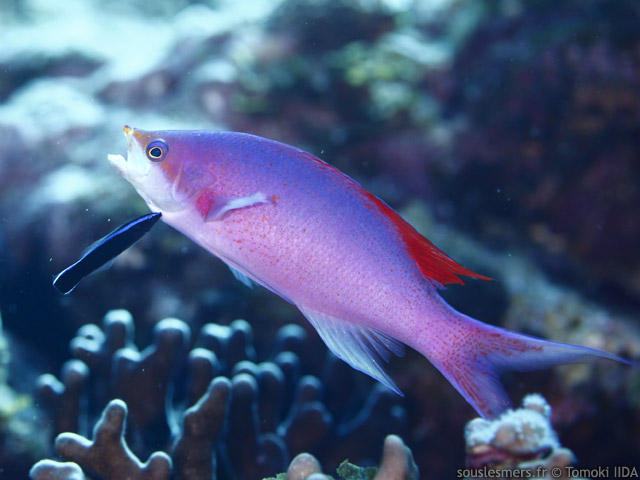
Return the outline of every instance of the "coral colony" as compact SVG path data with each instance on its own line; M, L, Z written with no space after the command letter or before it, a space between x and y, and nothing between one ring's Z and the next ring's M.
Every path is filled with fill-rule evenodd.
M419 478L411 452L397 435L388 435L388 431L404 431L402 408L390 401L395 395L378 385L369 394L369 402L351 419L340 421L325 407L322 397L331 394L317 377L304 374L299 355L308 346L304 330L291 324L280 328L271 361L256 362L250 325L239 319L227 327L207 323L192 344L188 326L178 319L165 319L157 324L152 345L140 352L133 345L133 319L126 310L113 310L106 314L102 326L85 325L71 343L74 359L65 364L60 380L50 375L41 376L38 390L42 403L49 406L58 433L54 449L65 461L42 460L30 471L32 480L74 480L97 475L104 480L137 479L245 479L264 478L286 471L289 479L321 478L323 462L339 463L341 451L352 450L354 445L370 446L360 457L373 461L384 443L381 463L377 471L342 462L338 470L339 478L360 478L365 473L376 480ZM477 418L468 424L465 435L467 447L467 473L522 469L542 477L553 467L569 468L574 461L573 453L561 447L549 423L550 408L540 395L529 395L520 410L508 411L493 421ZM91 439L77 433L96 421ZM344 390L332 393L344 398Z
M403 442L393 437L383 440L389 432L402 431L405 416L391 392L380 386L373 387L365 406L350 419L341 420L328 411L324 403L327 395L346 396L343 390L331 392L331 383L305 373L298 354L306 348L306 335L300 327L288 324L280 329L270 361L256 363L250 324L239 319L227 327L207 323L192 347L188 325L178 319L165 319L156 325L153 344L141 352L132 345L133 320L128 312L114 309L105 316L102 328L92 325L83 326L70 344L77 359L66 363L60 381L50 375L41 376L39 393L42 403L50 407L58 435L55 445L58 454L78 465L46 461L33 468L32 479L47 479L51 471L77 472L80 467L110 480L154 474L154 478L166 478L171 471L178 478L263 478L286 470L293 454L309 451L336 464L343 460L340 453L349 444L371 449L362 453L362 458L375 459L384 440L386 456L396 458L392 463L410 471L410 454L400 463L395 453ZM83 425L94 422L102 405L106 405L95 427L92 442L77 433ZM340 363L330 362L324 365L330 375ZM144 465L137 458L150 456ZM384 470L392 468L383 458Z

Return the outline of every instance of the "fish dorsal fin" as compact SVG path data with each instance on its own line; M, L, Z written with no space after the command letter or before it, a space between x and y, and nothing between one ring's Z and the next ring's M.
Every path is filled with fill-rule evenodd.
M250 288L253 288L255 282L248 277L247 275L236 268L230 265L227 265L234 276L234 277L245 285Z
M339 178L362 198L363 196L367 207L380 213L390 221L402 240L408 253L416 263L423 275L437 287L452 283L463 284L462 279L458 276L464 276L484 280L491 280L491 278L478 274L464 267L443 252L417 231L396 212L383 201L366 190L360 185L334 167L306 152L301 152L306 158L315 161L314 166L330 171Z
M464 283L458 276L464 276L484 280L491 280L491 278L478 274L464 267L443 252L417 231L396 212L384 202L363 189L364 194L372 201L376 209L384 215L393 223L406 247L409 254L417 264L423 274L437 286L455 283L460 284Z
M436 286L451 284L465 284L459 276L463 276L483 280L491 280L491 278L478 274L456 262L418 232L409 224L400 218L404 225L398 228L409 253L418 265L421 271L426 277L434 282Z
M354 368L374 378L398 394L402 396L401 392L384 370L381 360L388 361L392 353L401 356L405 353L402 343L383 333L369 327L358 325L324 314L299 307L303 314L315 328L322 339L330 350L338 357Z

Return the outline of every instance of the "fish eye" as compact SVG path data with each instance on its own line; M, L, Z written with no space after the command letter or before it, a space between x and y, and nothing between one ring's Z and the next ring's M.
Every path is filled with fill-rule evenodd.
M147 145L146 150L146 154L149 160L155 162L159 162L163 160L168 152L168 147L167 143L163 140L154 140Z

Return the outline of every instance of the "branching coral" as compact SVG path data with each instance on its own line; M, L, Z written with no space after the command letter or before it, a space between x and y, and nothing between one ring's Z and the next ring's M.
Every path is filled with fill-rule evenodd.
M89 441L80 435L69 433L64 433L58 436L55 443L56 449L60 455L82 465L86 465L90 471L95 472L102 478L124 478L133 480L154 479L167 479L171 468L171 461L166 454L159 452L154 453L146 463L142 464L128 448L124 439L124 424L126 420L127 408L123 401L115 400L107 405L102 417L95 428L93 441Z
M95 429L93 442L74 434L64 434L59 436L55 446L62 456L71 458L106 480L124 479L129 480L167 480L171 472L171 460L162 452L155 452L144 465L126 446L123 433L126 416L126 406L122 401L115 400L109 403ZM397 435L389 435L385 440L380 468L361 468L345 461L337 471L341 479L401 480L418 480L418 471L411 452ZM198 480L211 480L217 477L205 464L211 465L211 459L202 457L202 445L197 441L192 446L196 447L193 452L187 447L190 442L186 441L181 448L174 449L174 458L178 459L175 474L177 479ZM191 424L190 432L186 436L194 436L191 441L201 437L208 425L196 426L197 420L206 418L208 409L213 405L216 412L215 417L222 411L215 406L219 395L228 396L230 390L227 380L219 378L213 381L207 394L185 417L185 426ZM72 462L59 462L44 460L37 463L30 472L32 480L88 480L79 465ZM320 463L311 454L303 453L295 457L287 469L285 480L327 480L331 478L322 474Z
M288 325L279 330L272 361L257 363L250 324L239 319L226 326L206 324L192 345L188 326L178 319L165 319L155 326L153 344L139 352L133 343L133 319L127 311L115 310L106 314L102 329L92 324L81 328L71 345L76 359L65 363L61 382L50 375L41 376L39 391L41 400L52 413L57 434L56 450L62 457L82 465L86 475L97 474L102 478L164 478L172 471L179 478L262 478L284 470L293 453L307 451L319 456L325 465L334 466L348 455L359 461L373 461L380 442L389 431L401 433L406 416L392 393L376 386L361 409L339 418L324 405L334 395L349 397L341 390L328 391L317 377L304 374L302 363L297 353L305 350L306 335L300 327ZM58 476L63 466L42 461L33 469L32 478L50 478L52 468ZM103 414L95 429L93 444L80 436L106 404ZM114 461L121 458L128 477L112 470ZM63 470L76 476L78 470L65 464ZM123 432L123 422L128 414L128 429ZM150 456L148 463L143 465L139 459Z
M56 440L56 449L60 455L77 463L62 463L45 460L38 463L32 468L30 475L35 480L86 478L78 466L83 465L86 469L102 478L111 479L148 480L164 480L168 478L171 470L171 461L165 453L159 452L154 453L144 465L138 459L129 449L124 438L124 425L127 413L127 406L121 400L114 400L108 404L100 420L95 426L93 442L79 435L71 433L64 433L59 435Z
M341 464L337 471L340 479L347 480L363 479L378 480L417 480L419 477L412 453L399 437L394 435L390 435L385 438L381 463L379 468L362 468L351 464L346 461ZM320 463L311 454L303 453L294 458L289 467L286 474L286 480L326 480L332 478L322 474Z
M221 432L228 409L228 402L231 390L230 384L227 379L220 377L211 382L207 391L194 406L185 411L183 418L183 426L181 434L177 438L172 450L174 461L176 477L194 480L207 480L215 478L215 462L210 453L215 450L215 446Z

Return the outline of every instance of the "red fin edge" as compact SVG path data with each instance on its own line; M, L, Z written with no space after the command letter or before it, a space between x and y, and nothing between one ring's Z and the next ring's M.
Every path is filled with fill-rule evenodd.
M448 256L418 232L398 214L381 200L365 191L368 198L374 203L378 210L388 218L397 229L411 257L415 260L423 274L430 280L440 285L453 284L465 284L459 275L482 280L492 280L491 278L478 274L464 267Z
M438 286L450 284L465 284L459 275L482 280L492 280L491 278L476 273L464 267L448 256L417 231L396 212L384 202L366 190L352 179L331 165L309 153L300 151L307 159L315 162L317 167L329 170L346 179L363 195L372 202L374 207L394 224L407 248L410 255L416 262L424 275Z

